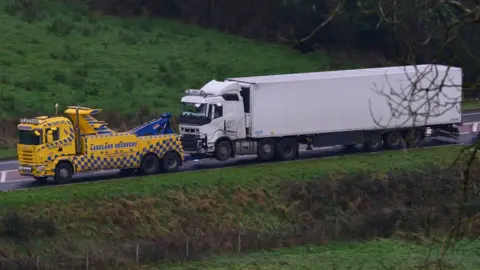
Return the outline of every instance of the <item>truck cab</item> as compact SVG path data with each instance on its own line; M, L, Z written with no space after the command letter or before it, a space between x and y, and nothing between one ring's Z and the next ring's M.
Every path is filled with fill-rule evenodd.
M64 117L54 117L50 118L43 116L30 119L21 119L18 128L18 134L17 151L19 163L19 170L21 174L30 175L37 179L41 179L53 168L49 168L50 162L55 156L64 156L75 155L76 149L74 139L74 128L70 121Z
M193 89L187 90L181 100L182 106L181 114L179 118L179 127L184 151L194 157L214 157L221 161L226 160L238 153L237 143L246 138L247 120L248 116L245 112L244 99L241 93L241 85L237 82L221 82L213 80L204 85L201 89Z

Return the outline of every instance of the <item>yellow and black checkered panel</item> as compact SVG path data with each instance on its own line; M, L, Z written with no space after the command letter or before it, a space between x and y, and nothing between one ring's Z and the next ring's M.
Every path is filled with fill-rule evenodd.
M162 135L160 136L148 136L139 138L139 146L142 147L137 154L142 156L148 153L153 153L157 154L161 159L167 152L172 151L178 152L180 155L183 151L183 149L179 137L174 135ZM149 140L153 140L156 142L148 144Z
M77 156L73 157L72 163L74 164L76 171L85 171L105 169L113 169L134 168L139 167L140 161L136 155L125 155L123 156L108 157L102 156Z
M120 154L116 156L105 154L95 154L92 152L88 153L88 145L86 148L85 155L73 157L72 162L74 165L76 171L86 171L104 169L114 169L135 168L139 167L143 156L149 153L155 153L160 159L169 151L177 151L183 159L183 149L179 137L174 135L158 135L156 136L149 136L136 138L138 142L136 152ZM112 137L119 137L132 134L126 133L119 133L115 134L86 136L85 144L89 145L88 139L92 138L96 139L100 139Z

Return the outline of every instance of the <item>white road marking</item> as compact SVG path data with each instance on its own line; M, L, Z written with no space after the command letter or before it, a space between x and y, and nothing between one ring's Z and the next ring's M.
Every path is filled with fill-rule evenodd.
M9 164L18 163L18 161L16 160L12 160L10 161L0 161L0 164Z
M7 174L6 172L1 172L0 181L0 183L5 183Z
M3 172L7 173L12 172L18 172L18 170L16 169L14 170L4 170L0 172Z
M5 182L2 182L3 184L7 184L15 182L31 182L35 180L33 179L17 179L13 180L9 180Z
M473 124L472 130L473 132L477 132L478 128L478 124L480 123L476 122Z

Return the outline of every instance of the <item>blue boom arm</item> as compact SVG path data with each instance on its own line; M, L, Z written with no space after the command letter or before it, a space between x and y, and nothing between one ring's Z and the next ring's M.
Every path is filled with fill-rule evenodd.
M171 126L171 122L172 114L168 113L165 113L160 116L160 118L155 119L143 124L129 131L129 132L134 134L137 136L155 135L164 134L170 134L174 133L174 131Z

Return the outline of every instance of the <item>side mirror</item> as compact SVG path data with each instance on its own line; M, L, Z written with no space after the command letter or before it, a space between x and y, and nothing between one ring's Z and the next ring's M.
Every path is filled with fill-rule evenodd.
M41 135L39 131L35 130L34 133L36 136L40 136Z

